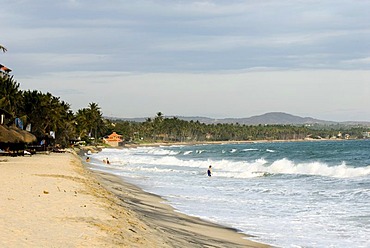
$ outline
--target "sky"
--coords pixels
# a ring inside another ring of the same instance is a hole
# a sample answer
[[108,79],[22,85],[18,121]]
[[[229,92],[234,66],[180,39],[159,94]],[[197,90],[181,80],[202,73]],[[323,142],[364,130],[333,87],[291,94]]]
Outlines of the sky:
[[115,117],[154,117],[159,111],[166,116],[199,116],[217,118],[242,118],[272,112],[280,112],[332,121],[370,121],[370,0],[213,0],[19,0],[3,0],[0,16],[0,44],[6,47],[8,51],[0,54],[0,62],[13,70],[12,74],[23,90],[38,90],[45,93],[49,92],[70,104],[73,111],[87,107],[91,101],[99,105],[104,116]]

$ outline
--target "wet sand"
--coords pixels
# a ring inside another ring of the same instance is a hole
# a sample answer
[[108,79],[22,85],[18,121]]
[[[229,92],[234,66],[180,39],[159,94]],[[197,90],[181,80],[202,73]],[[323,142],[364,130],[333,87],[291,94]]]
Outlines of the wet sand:
[[268,246],[247,240],[245,235],[241,234],[234,230],[176,212],[159,197],[155,195],[147,193],[115,176],[86,169],[78,156],[72,153],[52,153],[48,155],[37,154],[31,157],[0,157],[0,179],[2,183],[0,194],[0,247],[268,247]]

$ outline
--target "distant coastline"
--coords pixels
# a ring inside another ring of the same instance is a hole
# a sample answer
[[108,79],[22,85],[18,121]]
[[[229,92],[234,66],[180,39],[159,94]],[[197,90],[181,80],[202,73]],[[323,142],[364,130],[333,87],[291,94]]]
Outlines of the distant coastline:
[[[303,125],[334,125],[336,124],[352,126],[355,125],[359,125],[370,126],[370,121],[332,121],[319,119],[311,117],[303,117],[282,112],[269,112],[264,114],[249,117],[233,118],[213,118],[201,116],[166,116],[166,118],[175,118],[186,121],[199,121],[200,123],[211,124],[225,124],[238,123],[242,125]],[[149,118],[141,117],[137,118],[133,118],[111,117],[105,116],[104,118],[111,120],[117,120],[135,122],[144,122]]]

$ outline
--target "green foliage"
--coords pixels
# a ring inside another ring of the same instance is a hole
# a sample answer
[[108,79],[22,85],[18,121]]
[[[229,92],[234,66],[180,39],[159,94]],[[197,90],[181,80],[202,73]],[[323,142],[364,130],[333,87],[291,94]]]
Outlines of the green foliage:
[[21,102],[22,99],[21,92],[19,89],[19,83],[16,82],[13,78],[14,77],[0,77],[0,108],[5,110],[8,112],[14,117],[22,103]]
[[70,105],[62,101],[57,97],[54,96],[49,93],[43,93],[35,90],[33,91],[26,91],[22,93],[23,99],[23,103],[21,108],[18,114],[21,114],[27,116],[27,120],[25,124],[31,124],[32,132],[38,137],[43,137],[48,135],[51,130],[55,132],[58,143],[66,144],[68,138],[72,136],[74,132],[72,125],[73,121],[73,114],[70,110]]
[[75,116],[70,109],[70,105],[49,93],[44,93],[34,90],[23,91],[19,90],[19,84],[11,77],[0,77],[0,108],[10,113],[13,118],[9,122],[13,122],[15,117],[19,117],[23,120],[24,126],[31,125],[31,131],[37,138],[41,139],[49,135],[51,130],[55,132],[55,142],[63,146],[68,146],[70,141],[80,138],[91,140],[88,136],[92,133],[95,143],[107,129],[99,107],[96,103],[90,103],[88,108],[78,110]]
[[[83,137],[89,143],[97,143],[99,139],[106,131],[106,125],[104,122],[100,108],[97,103],[90,103],[88,108],[81,109],[77,111],[75,119],[76,121],[76,130],[79,137]],[[86,137],[91,137],[94,139],[86,139]]]
[[[165,118],[160,112],[154,119],[148,118],[144,123],[136,123],[116,120],[111,124],[110,132],[114,131],[124,135],[126,141],[130,140],[136,142],[190,142],[195,141],[199,142],[206,141],[219,141],[274,140],[299,140],[307,138],[316,139],[337,137],[339,132],[338,129],[326,128],[318,129],[303,125],[299,126],[295,125],[255,125],[225,124],[205,124],[198,121],[186,121],[176,118]],[[343,133],[342,139],[346,133],[352,138],[361,138],[363,132],[368,129],[364,127],[351,127],[343,128],[339,130]]]

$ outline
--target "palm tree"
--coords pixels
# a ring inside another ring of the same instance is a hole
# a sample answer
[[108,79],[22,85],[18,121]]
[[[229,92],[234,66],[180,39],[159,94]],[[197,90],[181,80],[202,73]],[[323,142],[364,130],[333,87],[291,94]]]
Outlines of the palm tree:
[[19,113],[26,117],[25,123],[31,124],[31,132],[40,138],[44,137],[50,133],[50,131],[54,131],[56,135],[55,137],[55,141],[63,146],[67,146],[70,139],[74,138],[75,134],[74,115],[70,109],[70,105],[49,93],[45,94],[35,90],[31,91],[30,90],[22,92],[22,102]]
[[78,137],[82,138],[88,136],[90,132],[90,120],[87,107],[82,109],[79,109],[76,113],[75,119],[76,121],[77,129],[77,133]]
[[18,109],[21,103],[21,92],[19,89],[19,83],[17,83],[14,79],[13,81],[13,77],[4,78],[0,77],[0,108],[4,109],[10,113],[15,117],[18,111]]
[[94,135],[95,141],[97,140],[98,136],[98,135],[102,134],[102,132],[105,126],[103,121],[102,114],[100,110],[100,108],[97,103],[91,102],[93,103],[89,103],[88,114],[90,118],[90,129],[91,135]]
[[76,114],[77,130],[80,137],[85,137],[89,134],[95,138],[95,140],[97,140],[99,135],[103,134],[105,130],[105,126],[100,109],[100,107],[95,103],[90,103],[88,107],[83,109],[78,110]]

